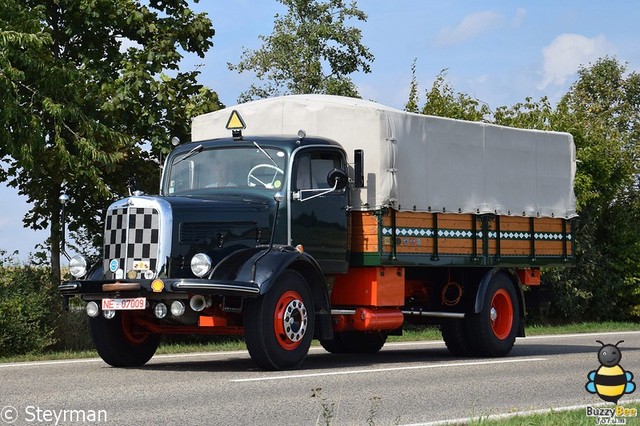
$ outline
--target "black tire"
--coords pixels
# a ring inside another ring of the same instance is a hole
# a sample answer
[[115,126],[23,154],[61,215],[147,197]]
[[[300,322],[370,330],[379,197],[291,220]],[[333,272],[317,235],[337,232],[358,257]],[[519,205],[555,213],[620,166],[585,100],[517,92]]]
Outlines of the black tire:
[[100,357],[108,364],[114,367],[135,367],[145,365],[152,357],[158,348],[161,335],[144,332],[137,332],[132,329],[132,320],[134,313],[122,311],[117,313],[113,319],[107,319],[100,315],[94,318],[89,318],[89,329],[92,340]]
[[386,344],[387,334],[382,332],[343,331],[334,333],[334,340],[321,340],[321,344],[325,350],[333,354],[342,354],[346,353],[363,354],[369,354],[376,353]]
[[371,354],[379,352],[386,342],[387,334],[383,332],[371,332],[351,331],[341,332],[341,339],[348,353],[363,354]]
[[472,354],[469,339],[467,332],[467,327],[464,319],[446,319],[441,324],[440,329],[446,346],[451,354],[457,356],[468,356]]
[[256,299],[248,301],[245,306],[244,316],[245,341],[250,355],[259,367],[269,370],[280,370],[296,368],[302,363],[308,352],[314,332],[315,320],[315,308],[309,287],[302,275],[295,271],[288,270],[283,272],[274,285],[268,292]]
[[334,338],[330,340],[320,339],[320,343],[323,348],[328,352],[332,354],[343,354],[348,352],[345,346],[340,337],[340,333],[334,332]]
[[506,356],[511,350],[515,342],[519,320],[519,308],[517,294],[513,283],[506,273],[498,272],[491,279],[486,293],[482,312],[468,316],[467,327],[471,351],[474,355],[496,357]]

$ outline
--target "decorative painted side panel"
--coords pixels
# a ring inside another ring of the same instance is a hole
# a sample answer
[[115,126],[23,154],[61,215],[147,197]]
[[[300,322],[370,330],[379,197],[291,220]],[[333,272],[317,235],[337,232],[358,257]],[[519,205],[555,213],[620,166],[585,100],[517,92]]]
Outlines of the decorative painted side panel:
[[[412,264],[448,264],[455,263],[484,264],[515,263],[525,265],[564,264],[573,259],[573,248],[572,221],[561,218],[536,218],[509,216],[444,213],[402,212],[391,210],[351,212],[351,244],[352,260],[357,264],[366,259],[365,264],[386,264],[390,259],[401,265],[406,261]],[[372,262],[377,255],[379,263]]]

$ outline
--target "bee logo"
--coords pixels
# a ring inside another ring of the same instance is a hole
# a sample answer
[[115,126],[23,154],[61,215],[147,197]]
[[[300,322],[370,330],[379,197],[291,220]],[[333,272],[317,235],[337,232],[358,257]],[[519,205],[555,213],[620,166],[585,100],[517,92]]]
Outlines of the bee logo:
[[587,376],[589,380],[585,386],[587,392],[596,394],[604,401],[616,403],[622,395],[633,393],[637,385],[632,381],[633,373],[626,371],[619,365],[622,355],[618,345],[625,341],[620,341],[614,345],[610,344],[605,344],[597,339],[597,342],[602,345],[598,352],[598,359],[601,365],[598,369],[589,372]]

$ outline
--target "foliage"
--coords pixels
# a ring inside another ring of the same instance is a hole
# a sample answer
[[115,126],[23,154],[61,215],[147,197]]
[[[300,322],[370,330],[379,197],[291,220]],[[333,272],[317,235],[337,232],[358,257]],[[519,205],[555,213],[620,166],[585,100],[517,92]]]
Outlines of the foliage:
[[351,19],[366,22],[367,15],[358,9],[355,1],[347,5],[344,0],[277,0],[289,9],[284,16],[275,15],[273,33],[269,36],[259,36],[264,45],[256,50],[244,50],[241,61],[236,65],[228,64],[229,69],[241,73],[251,71],[263,85],[253,85],[240,96],[239,102],[285,94],[319,93],[359,97],[356,87],[348,76],[360,70],[369,74],[373,55],[361,42],[362,35],[360,29],[347,25]]
[[488,106],[473,98],[466,94],[460,93],[455,94],[452,86],[446,80],[446,74],[447,70],[443,69],[436,78],[430,90],[426,94],[426,101],[422,110],[422,114],[438,116],[473,121],[483,121],[490,113]]
[[170,136],[189,137],[189,117],[221,107],[216,94],[196,83],[197,71],[180,71],[180,61],[184,52],[202,56],[212,45],[213,27],[205,14],[194,14],[183,0],[145,2],[134,0],[5,0],[0,5],[0,94],[4,105],[0,112],[0,158],[9,166],[0,179],[5,179],[34,205],[24,220],[25,225],[35,229],[50,228],[52,271],[58,271],[60,232],[59,194],[64,188],[71,198],[66,214],[71,231],[79,231],[82,227],[94,245],[99,245],[100,219],[103,210],[111,199],[126,192],[125,181],[135,174],[142,189],[149,191],[157,189],[159,162],[168,151]]
[[554,110],[545,97],[534,103],[530,98],[510,108],[502,107],[497,109],[494,118],[497,123],[511,126],[570,132],[574,138],[578,163],[575,185],[577,207],[580,215],[576,232],[577,268],[547,271],[544,278],[553,285],[555,293],[553,314],[557,317],[576,319],[586,318],[598,320],[640,317],[640,272],[637,266],[640,262],[640,231],[635,224],[640,216],[640,195],[638,185],[638,137],[640,133],[640,79],[637,73],[626,74],[626,68],[615,59],[602,58],[590,67],[580,69],[578,79]]
[[414,59],[411,69],[412,75],[412,80],[411,78],[409,97],[407,102],[405,105],[404,110],[408,112],[415,113],[419,112],[419,105],[418,83],[416,75],[417,65],[417,59]]
[[[0,356],[4,357],[18,354],[33,353],[41,353],[55,344],[54,334],[56,323],[57,312],[53,312],[59,305],[59,300],[56,296],[56,292],[49,278],[49,273],[47,269],[16,265],[10,259],[4,259],[0,264]],[[10,266],[4,266],[7,260]]]
[[488,108],[465,94],[455,94],[452,87],[445,79],[445,70],[439,74],[427,96],[422,113],[471,120],[486,120],[498,124],[516,127],[570,132],[574,139],[578,164],[575,182],[575,193],[579,215],[574,240],[577,262],[574,268],[551,269],[544,271],[544,280],[552,286],[554,293],[551,314],[556,320],[614,320],[640,318],[640,229],[636,225],[640,219],[639,152],[638,142],[640,135],[640,74],[626,72],[626,67],[615,59],[604,57],[589,67],[579,69],[577,80],[555,108],[545,96],[538,101],[529,98],[510,107],[500,106],[491,117]]

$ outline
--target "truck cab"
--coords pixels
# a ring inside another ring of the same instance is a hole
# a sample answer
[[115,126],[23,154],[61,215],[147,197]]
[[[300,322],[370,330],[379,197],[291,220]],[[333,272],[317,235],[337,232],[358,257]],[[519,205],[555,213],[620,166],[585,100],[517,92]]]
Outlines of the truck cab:
[[[275,309],[281,318],[288,311],[287,327],[297,329],[297,335],[282,333],[274,338],[273,348],[286,347],[284,360],[264,355],[263,343],[254,343],[253,355],[264,368],[289,368],[301,362],[300,352],[305,354],[313,334],[331,338],[330,309],[324,275],[347,272],[349,254],[347,229],[349,205],[346,155],[340,145],[329,139],[300,137],[248,137],[229,137],[180,145],[166,158],[159,196],[136,195],[113,203],[107,210],[104,234],[103,260],[89,271],[81,255],[71,260],[72,273],[78,278],[61,284],[60,289],[66,299],[79,294],[87,303],[92,337],[100,355],[112,366],[129,366],[146,362],[155,352],[159,335],[166,333],[243,334],[245,320],[258,327],[274,318],[255,319],[260,313],[249,307],[285,278],[282,292],[289,295]],[[301,351],[290,350],[301,345]]]

